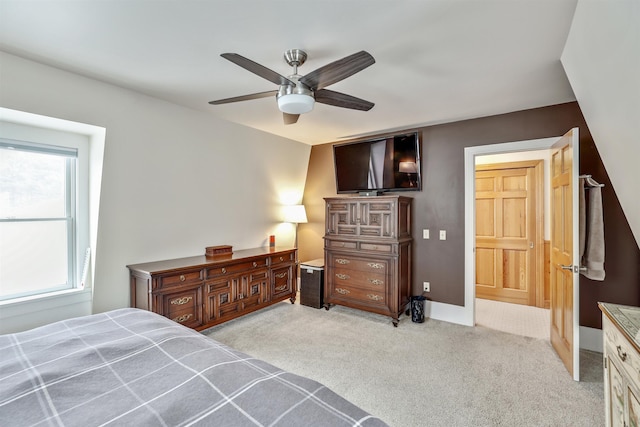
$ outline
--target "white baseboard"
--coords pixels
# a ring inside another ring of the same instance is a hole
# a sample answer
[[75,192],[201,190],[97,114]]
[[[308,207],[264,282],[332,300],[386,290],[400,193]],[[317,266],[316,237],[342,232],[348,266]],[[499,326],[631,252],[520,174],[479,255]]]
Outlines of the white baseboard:
[[602,330],[594,328],[580,326],[580,348],[596,352],[603,353],[603,339]]
[[[460,306],[430,301],[425,301],[425,316],[431,319],[468,326],[475,326],[475,320],[473,310]],[[603,343],[602,330],[594,328],[580,326],[580,348],[596,352],[603,353]]]
[[425,317],[466,326],[474,326],[475,322],[473,311],[465,307],[443,303],[435,302],[427,300],[425,303]]

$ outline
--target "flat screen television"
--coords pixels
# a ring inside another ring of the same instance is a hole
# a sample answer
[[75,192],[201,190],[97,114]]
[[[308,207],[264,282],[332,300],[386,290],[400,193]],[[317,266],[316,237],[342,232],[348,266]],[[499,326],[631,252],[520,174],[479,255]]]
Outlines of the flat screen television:
[[408,191],[421,191],[420,145],[418,132],[368,140],[333,145],[336,185],[337,193],[360,193],[370,195],[387,192]]

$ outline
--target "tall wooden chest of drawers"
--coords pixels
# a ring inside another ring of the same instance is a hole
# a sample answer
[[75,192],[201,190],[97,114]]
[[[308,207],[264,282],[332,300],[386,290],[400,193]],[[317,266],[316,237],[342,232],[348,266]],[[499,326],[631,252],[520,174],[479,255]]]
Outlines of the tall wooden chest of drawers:
[[289,248],[256,248],[236,251],[228,256],[216,257],[197,256],[131,265],[127,266],[130,270],[131,306],[155,312],[196,330],[202,330],[288,298],[295,303],[297,288],[297,250]]
[[385,195],[374,197],[347,197],[325,198],[326,205],[325,218],[326,224],[324,240],[325,260],[325,281],[324,302],[327,311],[333,303],[389,316],[396,327],[400,314],[404,311],[411,293],[411,209],[412,199],[407,197]]

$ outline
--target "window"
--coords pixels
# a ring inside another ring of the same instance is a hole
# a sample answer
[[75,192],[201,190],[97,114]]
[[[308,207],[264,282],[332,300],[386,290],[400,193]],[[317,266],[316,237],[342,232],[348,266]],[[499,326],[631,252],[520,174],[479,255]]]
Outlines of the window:
[[77,149],[5,139],[0,139],[0,300],[4,300],[78,287],[76,259],[76,177]]

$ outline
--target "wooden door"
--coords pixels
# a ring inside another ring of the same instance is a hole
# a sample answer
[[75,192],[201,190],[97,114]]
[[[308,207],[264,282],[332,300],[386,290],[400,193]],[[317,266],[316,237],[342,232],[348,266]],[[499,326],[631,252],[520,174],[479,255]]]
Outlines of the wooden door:
[[550,323],[551,328],[550,335],[552,345],[574,380],[579,381],[579,325],[578,310],[579,306],[578,277],[579,268],[578,241],[578,170],[579,148],[578,129],[574,128],[553,145],[551,164],[551,216],[550,269],[551,273],[550,288],[551,292]]
[[541,281],[543,246],[542,160],[517,162],[477,166],[475,175],[476,189],[476,297],[533,306],[544,306],[544,289]]

